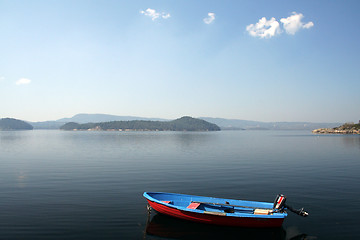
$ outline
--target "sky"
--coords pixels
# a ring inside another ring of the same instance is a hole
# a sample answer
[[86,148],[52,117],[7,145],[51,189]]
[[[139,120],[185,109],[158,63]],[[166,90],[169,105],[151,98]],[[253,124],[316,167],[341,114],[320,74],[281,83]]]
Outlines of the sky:
[[202,117],[214,117],[271,122],[289,121],[324,122],[358,122],[360,118],[360,34],[359,19],[360,0],[285,0],[281,1],[235,0],[212,1],[208,0],[145,0],[141,1],[79,0],[0,0],[0,118],[8,117],[30,121],[40,121],[55,120],[81,113],[99,113],[117,115],[175,119],[183,116]]

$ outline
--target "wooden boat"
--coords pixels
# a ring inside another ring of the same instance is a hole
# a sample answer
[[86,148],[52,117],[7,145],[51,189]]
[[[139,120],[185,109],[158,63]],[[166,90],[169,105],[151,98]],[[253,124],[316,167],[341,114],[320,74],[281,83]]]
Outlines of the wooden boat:
[[280,227],[287,215],[286,208],[284,207],[285,201],[285,196],[279,195],[274,203],[239,200],[206,197],[180,194],[157,192],[144,192],[143,196],[147,199],[149,205],[155,210],[160,213],[174,217],[187,220],[204,223],[211,224],[229,226],[254,227]]

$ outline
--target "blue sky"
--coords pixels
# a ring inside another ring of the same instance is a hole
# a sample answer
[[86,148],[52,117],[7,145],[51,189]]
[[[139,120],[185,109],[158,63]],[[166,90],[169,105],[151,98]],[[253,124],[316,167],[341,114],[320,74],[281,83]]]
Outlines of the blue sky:
[[360,119],[360,69],[360,29],[358,24],[360,1],[323,0],[281,1],[192,1],[188,0],[140,1],[69,1],[36,1],[0,0],[0,117],[11,117],[31,121],[55,120],[64,117],[70,117],[78,113],[94,113],[174,119],[186,115],[196,117],[213,117],[265,121],[356,122]]

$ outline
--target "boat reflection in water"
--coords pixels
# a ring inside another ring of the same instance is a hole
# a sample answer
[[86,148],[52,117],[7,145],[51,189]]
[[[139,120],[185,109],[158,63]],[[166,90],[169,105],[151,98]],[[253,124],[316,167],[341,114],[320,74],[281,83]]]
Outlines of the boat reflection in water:
[[188,221],[175,218],[157,213],[151,218],[150,213],[148,216],[148,220],[146,226],[146,236],[151,238],[151,236],[169,239],[255,239],[294,240],[315,239],[317,238],[310,237],[305,234],[295,234],[297,235],[287,233],[283,227],[275,228],[267,228],[263,229],[255,228],[244,228],[210,225]]

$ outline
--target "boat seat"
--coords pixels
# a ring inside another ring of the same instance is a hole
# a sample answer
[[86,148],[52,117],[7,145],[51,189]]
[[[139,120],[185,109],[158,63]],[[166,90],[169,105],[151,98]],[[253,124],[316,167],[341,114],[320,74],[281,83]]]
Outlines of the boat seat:
[[191,204],[186,207],[190,209],[195,209],[202,203],[193,202],[191,203],[189,203]]
[[269,215],[270,214],[272,210],[264,209],[255,209],[254,212],[254,214],[259,215]]

